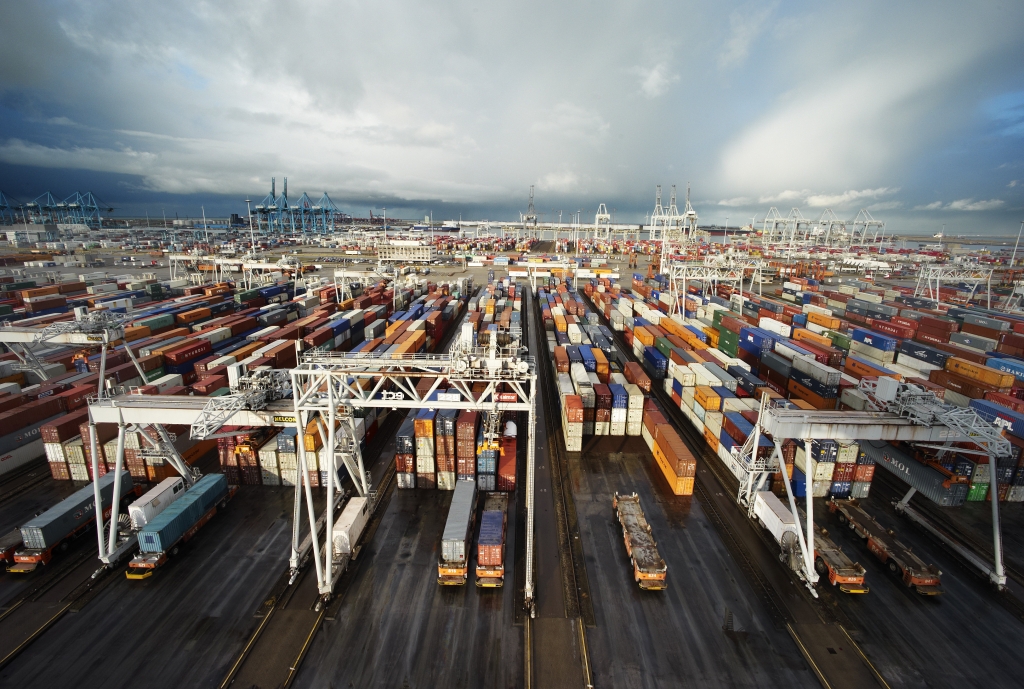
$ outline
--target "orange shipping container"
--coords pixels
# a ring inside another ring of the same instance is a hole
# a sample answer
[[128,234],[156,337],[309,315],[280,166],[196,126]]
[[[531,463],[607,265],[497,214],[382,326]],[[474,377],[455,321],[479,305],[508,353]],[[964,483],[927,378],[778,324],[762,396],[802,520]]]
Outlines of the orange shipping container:
[[832,341],[828,338],[803,328],[793,328],[793,339],[799,341],[805,341],[814,344],[831,348],[833,345]]
[[977,381],[996,388],[1009,390],[1014,385],[1015,379],[1013,374],[1004,372],[957,357],[951,357],[946,361],[945,370],[971,380]]
[[855,359],[848,357],[844,366],[844,371],[853,377],[859,379],[865,376],[869,376],[892,377],[902,381],[902,376],[895,372],[883,370]]
[[840,327],[840,319],[814,312],[807,313],[808,322],[833,330],[838,330]]

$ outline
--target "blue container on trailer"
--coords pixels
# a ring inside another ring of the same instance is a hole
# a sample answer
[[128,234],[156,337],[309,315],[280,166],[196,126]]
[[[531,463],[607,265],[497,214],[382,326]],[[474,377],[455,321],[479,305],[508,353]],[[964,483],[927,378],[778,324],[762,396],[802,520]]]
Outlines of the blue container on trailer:
[[897,339],[892,337],[886,336],[864,328],[854,328],[851,334],[852,339],[885,352],[895,352],[897,347]]
[[207,474],[183,495],[152,520],[137,535],[141,553],[163,553],[172,546],[227,494],[227,482],[224,474]]
[[623,385],[619,384],[610,384],[609,388],[612,395],[612,408],[622,408],[624,409],[628,407],[628,393]]

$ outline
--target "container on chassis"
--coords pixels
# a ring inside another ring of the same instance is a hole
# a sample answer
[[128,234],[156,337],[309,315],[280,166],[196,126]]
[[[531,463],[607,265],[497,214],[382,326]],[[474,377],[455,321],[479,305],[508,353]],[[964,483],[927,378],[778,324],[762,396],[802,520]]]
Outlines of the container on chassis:
[[441,552],[438,564],[438,583],[442,585],[464,585],[468,579],[468,564],[475,513],[476,497],[476,481],[458,480],[456,484],[442,537]]
[[352,497],[335,521],[332,532],[332,539],[334,551],[334,560],[337,561],[344,557],[351,557],[368,520],[370,511],[368,500],[362,497]]
[[894,574],[899,575],[906,586],[913,587],[921,595],[938,595],[944,592],[941,588],[941,572],[933,565],[927,564],[896,538],[892,532],[887,530],[862,508],[857,500],[833,500],[829,500],[829,510],[836,514],[839,522],[847,526],[866,541],[868,549]]
[[493,492],[486,494],[477,544],[476,586],[481,587],[499,587],[503,585],[504,575],[504,558],[506,531],[508,498],[505,493]]
[[627,553],[633,566],[634,579],[642,590],[660,590],[666,588],[667,565],[658,552],[657,545],[643,511],[637,493],[627,495],[615,493],[613,497],[613,508],[623,531],[623,538]]
[[[82,533],[89,525],[93,524],[95,516],[94,484],[90,483],[48,510],[30,520],[19,529],[25,548],[14,552],[14,564],[8,571],[29,572],[39,565],[48,563],[57,549],[65,546],[71,538]],[[109,515],[113,493],[115,473],[111,472],[99,478],[99,483],[104,519]],[[121,480],[122,500],[131,495],[138,495],[141,489],[135,486],[128,471],[122,469]]]
[[138,534],[140,553],[130,561],[126,576],[130,579],[143,579],[152,575],[154,570],[165,563],[169,556],[176,555],[182,545],[191,539],[227,502],[238,490],[238,486],[229,486],[223,474],[210,474],[200,479],[171,505],[153,519]]
[[780,560],[795,571],[799,569],[801,556],[795,518],[791,510],[773,493],[766,491],[758,491],[755,497],[754,514],[763,528],[769,532],[773,539],[780,547]]
[[140,530],[184,493],[185,488],[183,479],[179,477],[170,477],[162,481],[129,506],[128,512],[133,530]]
[[814,567],[819,576],[828,580],[833,586],[837,586],[843,593],[858,594],[868,593],[870,589],[865,583],[865,575],[866,571],[862,565],[855,563],[838,548],[825,532],[815,525]]

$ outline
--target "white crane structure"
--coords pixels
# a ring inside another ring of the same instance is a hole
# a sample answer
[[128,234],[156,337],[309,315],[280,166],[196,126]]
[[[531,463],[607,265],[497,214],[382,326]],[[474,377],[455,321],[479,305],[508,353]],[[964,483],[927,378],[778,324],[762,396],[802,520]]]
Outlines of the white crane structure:
[[[292,540],[289,555],[293,580],[312,554],[321,596],[330,597],[344,563],[335,560],[331,537],[335,517],[344,496],[338,470],[346,469],[356,493],[375,502],[378,496],[366,472],[355,428],[356,409],[466,409],[480,411],[488,420],[505,411],[528,412],[526,485],[527,508],[526,604],[532,609],[535,596],[533,558],[536,395],[537,372],[534,358],[525,354],[518,329],[482,334],[486,341],[475,343],[472,327],[465,327],[448,353],[437,354],[328,353],[313,351],[300,355],[299,365],[290,370],[258,370],[247,374],[240,363],[228,367],[231,394],[213,398],[136,395],[101,396],[89,402],[94,466],[96,462],[95,423],[117,423],[119,427],[116,462],[118,470],[124,463],[124,436],[127,429],[165,424],[190,425],[193,439],[215,438],[224,425],[253,427],[272,426],[297,428],[297,476],[294,499]],[[316,516],[308,469],[312,465],[302,440],[311,427],[322,437],[323,457],[334,458],[327,472],[327,500],[322,516]],[[115,482],[110,541],[105,540],[98,526],[101,559],[105,562],[132,545],[115,543],[115,528],[121,487]],[[176,453],[168,458],[191,485],[195,477]],[[153,451],[171,453],[171,439],[162,435]],[[429,389],[421,394],[416,386],[425,377],[432,381]],[[309,518],[309,532],[301,540],[303,520]]]
[[874,219],[868,210],[862,208],[853,220],[843,220],[830,208],[826,208],[816,221],[804,216],[799,208],[792,208],[787,216],[783,216],[776,207],[771,207],[763,220],[761,242],[765,248],[782,252],[818,247],[850,248],[860,246],[873,246],[885,241],[885,223]]
[[940,291],[943,283],[966,284],[971,285],[971,291],[968,297],[968,301],[975,297],[979,287],[984,286],[987,303],[987,308],[991,309],[991,301],[992,297],[991,284],[994,268],[977,265],[952,263],[939,265],[929,264],[923,264],[920,269],[914,295],[940,301]]
[[[1010,444],[997,428],[980,417],[972,410],[944,404],[930,392],[918,386],[902,383],[892,378],[862,378],[859,388],[873,411],[812,411],[774,407],[766,395],[762,399],[758,420],[743,446],[732,449],[733,473],[740,479],[737,500],[753,518],[754,498],[771,473],[779,473],[783,478],[791,512],[798,516],[791,480],[783,467],[782,442],[789,438],[802,442],[808,459],[812,456],[810,444],[815,439],[830,439],[842,442],[858,442],[874,440],[904,441],[945,452],[964,452],[964,448],[952,446],[956,442],[970,441],[980,448],[971,452],[987,457],[994,477],[996,473],[996,458],[1010,454]],[[907,503],[917,490],[913,488],[896,505],[897,510],[932,532],[982,571],[999,587],[1006,586],[1006,577],[1002,559],[997,497],[994,490],[992,501],[994,557],[991,566],[965,546],[939,531]],[[812,471],[806,474],[806,526],[796,525],[800,567],[798,573],[815,596],[814,586],[818,579],[810,537],[813,532]],[[771,435],[774,445],[770,453],[754,452],[763,434]]]
[[[714,293],[719,284],[731,284],[744,291],[752,292],[756,284],[759,295],[761,291],[763,262],[759,259],[719,255],[705,258],[703,263],[672,259],[662,263],[662,273],[668,274],[670,294],[674,296],[668,314],[683,313],[684,309],[683,303],[690,281],[700,282]],[[749,279],[748,285],[744,289],[744,281]]]

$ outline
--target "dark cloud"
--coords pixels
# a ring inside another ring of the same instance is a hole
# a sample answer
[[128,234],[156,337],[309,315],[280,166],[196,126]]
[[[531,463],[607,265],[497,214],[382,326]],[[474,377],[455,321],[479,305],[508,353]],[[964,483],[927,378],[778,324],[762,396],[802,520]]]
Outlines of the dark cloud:
[[770,205],[803,204],[806,216],[832,206],[843,216],[868,206],[897,224],[920,227],[952,214],[989,231],[1009,224],[1024,203],[1011,166],[1024,163],[1020,110],[1023,6],[991,2],[831,3],[795,4],[663,2],[527,3],[296,2],[283,5],[265,0],[166,3],[55,1],[7,4],[0,12],[0,187],[10,194],[33,178],[47,187],[103,188],[103,195],[127,207],[146,195],[189,208],[267,193],[270,175],[290,177],[290,190],[379,205],[515,217],[532,183],[543,207],[576,210],[605,202],[638,221],[653,203],[653,186],[692,183],[699,213],[709,221],[763,214]]

